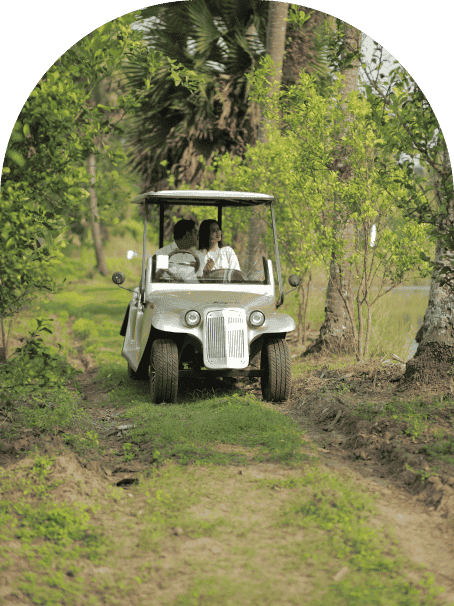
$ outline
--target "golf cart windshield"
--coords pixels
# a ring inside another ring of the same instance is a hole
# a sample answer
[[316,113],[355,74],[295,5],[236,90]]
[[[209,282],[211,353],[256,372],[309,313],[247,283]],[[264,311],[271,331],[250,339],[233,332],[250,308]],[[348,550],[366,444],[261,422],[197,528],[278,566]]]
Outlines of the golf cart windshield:
[[[225,247],[213,252],[205,253],[196,249],[189,251],[181,251],[177,249],[168,255],[157,255],[153,258],[152,281],[164,283],[174,282],[179,283],[200,283],[221,284],[226,283],[271,284],[266,258],[251,259],[246,255],[237,255],[231,247]],[[208,260],[212,260],[213,266],[211,270],[203,272]]]
[[[196,219],[198,234],[192,248],[184,250],[179,249],[174,241],[153,254],[151,278],[152,282],[169,283],[248,284],[270,285],[272,279],[269,275],[268,260],[274,261],[274,245],[271,224],[271,215],[269,206],[229,207],[224,208],[221,227],[217,219],[217,209],[195,206],[190,209]],[[210,229],[216,232],[216,241],[210,243],[203,236],[204,231],[203,226],[206,220],[214,222]],[[259,215],[265,227],[261,236],[253,227]]]

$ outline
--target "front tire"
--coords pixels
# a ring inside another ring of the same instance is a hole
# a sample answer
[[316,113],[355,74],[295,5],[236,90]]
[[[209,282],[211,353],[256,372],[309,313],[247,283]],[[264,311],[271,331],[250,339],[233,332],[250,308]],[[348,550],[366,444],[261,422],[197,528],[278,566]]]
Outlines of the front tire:
[[266,401],[277,402],[281,402],[286,400],[290,397],[291,387],[291,368],[290,353],[288,345],[285,340],[277,338],[271,338],[264,343],[262,347],[261,358],[261,369],[263,373],[261,377],[261,384],[262,396]]
[[159,404],[163,402],[174,403],[177,397],[179,372],[178,367],[178,348],[175,342],[170,339],[158,339],[152,344],[150,363],[150,388],[152,403]]

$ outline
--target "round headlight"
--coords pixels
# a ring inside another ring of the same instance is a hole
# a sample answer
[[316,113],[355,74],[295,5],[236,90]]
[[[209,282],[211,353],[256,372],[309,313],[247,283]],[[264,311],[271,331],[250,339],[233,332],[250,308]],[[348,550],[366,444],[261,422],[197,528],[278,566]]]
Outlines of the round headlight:
[[252,326],[256,327],[260,326],[264,323],[265,319],[265,317],[263,313],[257,310],[251,313],[249,317],[249,322]]
[[186,323],[191,327],[197,326],[200,323],[201,319],[200,315],[197,311],[193,310],[188,312],[187,312],[185,316]]

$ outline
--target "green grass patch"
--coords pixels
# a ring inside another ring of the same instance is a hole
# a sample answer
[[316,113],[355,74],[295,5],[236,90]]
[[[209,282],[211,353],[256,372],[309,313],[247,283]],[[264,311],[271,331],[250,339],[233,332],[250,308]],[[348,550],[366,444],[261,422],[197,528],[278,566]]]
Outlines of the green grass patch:
[[[402,400],[395,398],[385,403],[379,407],[375,404],[364,402],[356,412],[359,417],[365,420],[370,421],[385,417],[391,419],[396,422],[404,422],[407,426],[404,433],[410,437],[416,439],[421,437],[429,428],[436,418],[438,413],[454,406],[454,401],[450,398],[445,400],[441,399],[434,399],[429,403],[426,398],[418,397],[408,400]],[[438,438],[442,437],[438,434]]]
[[[362,606],[366,604],[381,606],[419,606],[432,604],[431,599],[441,594],[441,590],[433,587],[433,577],[425,576],[417,586],[406,579],[404,572],[409,565],[407,560],[399,554],[397,545],[392,536],[386,537],[382,530],[371,528],[370,517],[376,510],[372,499],[363,493],[356,490],[351,480],[325,474],[318,468],[312,468],[304,477],[279,480],[259,480],[258,485],[284,489],[293,491],[292,503],[283,510],[280,518],[276,523],[276,528],[307,528],[310,537],[315,530],[323,531],[315,545],[312,541],[293,547],[295,553],[294,564],[295,568],[309,560],[321,567],[333,565],[333,557],[338,563],[338,568],[345,566],[349,569],[346,578],[326,583],[321,595],[305,602],[310,606],[322,606],[335,603],[340,606]],[[414,564],[410,566],[416,570],[424,570]],[[319,584],[319,591],[323,584]]]
[[[3,562],[1,569],[6,571],[13,565],[16,573],[16,586],[35,604],[80,604],[80,590],[85,583],[75,575],[84,560],[96,563],[108,553],[110,541],[92,520],[92,516],[99,508],[76,502],[53,502],[53,492],[64,480],[55,480],[53,476],[55,459],[37,454],[31,464],[12,470],[7,468],[0,471],[0,558]],[[7,557],[10,552],[15,552],[15,561]],[[97,601],[83,601],[89,604]]]
[[[142,397],[129,400],[131,408],[125,416],[133,419],[136,427],[128,432],[128,442],[137,445],[142,453],[152,454],[152,459],[159,462],[169,458],[174,458],[184,465],[192,462],[221,464],[234,463],[244,463],[246,457],[236,453],[223,453],[216,451],[214,444],[227,444],[256,448],[255,460],[278,461],[284,463],[293,463],[304,458],[299,451],[303,443],[300,430],[292,420],[267,407],[257,397],[236,393],[219,397],[212,397],[178,404],[154,406],[150,405],[148,391]],[[123,400],[124,394],[129,391],[126,385],[121,394],[118,390],[114,398],[117,402]]]
[[[57,429],[74,429],[76,428],[88,430],[89,422],[89,417],[81,407],[80,395],[72,390],[65,388],[61,388],[47,391],[41,394],[35,394],[28,397],[26,401],[20,403],[14,410],[14,424],[13,426],[16,430],[24,427],[31,428],[44,432],[49,431],[51,432]],[[6,427],[3,437],[8,437]]]
[[[90,525],[90,513],[85,505],[77,503],[70,504],[66,503],[57,504],[50,502],[52,492],[62,481],[52,481],[52,475],[54,459],[36,453],[33,465],[17,478],[12,476],[8,469],[0,469],[0,476],[2,488],[1,513],[9,522],[9,531],[14,530],[14,535],[25,543],[30,545],[34,539],[44,539],[51,542],[58,547],[66,547],[76,541],[82,541],[85,550],[98,543],[100,538]],[[7,539],[8,531],[5,525],[5,534],[2,538]]]

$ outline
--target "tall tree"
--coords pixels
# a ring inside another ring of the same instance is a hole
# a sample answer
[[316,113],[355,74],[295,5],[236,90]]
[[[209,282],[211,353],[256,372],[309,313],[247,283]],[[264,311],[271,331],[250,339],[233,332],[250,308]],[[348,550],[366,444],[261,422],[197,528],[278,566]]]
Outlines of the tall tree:
[[[88,160],[88,173],[90,178],[89,187],[90,213],[90,224],[97,264],[97,268],[100,274],[104,276],[108,275],[108,271],[104,256],[99,220],[98,204],[96,190],[96,155],[94,149],[89,155]],[[100,82],[98,81],[95,85],[93,93],[93,102],[95,107],[101,104]],[[95,141],[95,148],[99,154],[99,141]]]
[[328,17],[328,14],[303,6],[291,5],[287,25],[282,78],[282,86],[287,87],[297,83],[302,70],[316,77],[317,88],[322,93],[332,78],[326,61],[325,50],[326,45],[325,22]]
[[[10,321],[24,306],[33,302],[40,291],[50,291],[56,288],[55,265],[61,256],[62,240],[60,235],[67,230],[65,223],[87,210],[87,158],[96,151],[95,140],[115,127],[109,107],[92,104],[92,88],[112,67],[134,34],[130,28],[133,18],[118,19],[100,28],[92,38],[85,38],[61,57],[40,80],[22,108],[8,144],[3,169],[0,208],[0,325],[6,318]],[[1,329],[1,347],[6,350],[9,332]],[[114,162],[118,152],[106,148],[103,154]],[[117,104],[126,107],[126,98]]]
[[[322,352],[353,352],[355,348],[354,343],[354,328],[351,320],[354,318],[353,307],[352,278],[347,262],[341,265],[333,252],[330,268],[325,307],[325,320],[321,327],[319,336],[303,354],[304,356]],[[351,61],[344,67],[341,73],[344,78],[344,84],[341,91],[344,108],[349,94],[358,90],[359,67],[360,63],[358,55],[361,47],[362,33],[352,26],[330,17],[328,21],[331,28],[336,29],[342,44],[341,48],[343,55],[353,54]],[[336,156],[332,163],[332,169],[336,171],[340,180],[344,181],[350,178],[352,170],[348,160],[348,146],[342,140],[341,136]],[[354,237],[353,223],[348,223],[342,231],[337,236],[344,239],[348,247],[352,248]]]
[[[279,88],[282,80],[284,55],[286,39],[287,20],[289,3],[281,2],[269,2],[268,21],[266,35],[266,53],[270,58],[274,67],[274,72],[269,82],[270,94],[274,90]],[[263,143],[266,142],[266,134],[263,116],[260,116],[258,135],[258,140]]]
[[[269,94],[272,95],[274,90],[279,89],[282,78],[282,70],[284,55],[286,35],[287,17],[289,4],[282,2],[269,2],[269,8],[266,38],[266,53],[269,57],[273,65],[273,71],[268,83],[270,91]],[[266,255],[266,246],[265,242],[266,224],[263,215],[263,208],[257,207],[251,215],[249,228],[248,251],[246,262],[246,272],[250,271],[255,267],[260,267],[262,257]],[[266,127],[264,114],[259,118],[258,139],[259,143],[266,143]]]
[[[333,250],[339,265],[352,268],[352,286],[356,308],[352,323],[354,330],[355,349],[359,359],[368,359],[373,307],[379,298],[401,283],[420,260],[420,253],[429,253],[430,245],[427,239],[427,227],[405,220],[394,202],[405,192],[399,181],[405,173],[395,162],[393,156],[379,146],[384,134],[372,120],[370,105],[357,94],[343,100],[341,94],[342,80],[334,82],[326,98],[317,93],[314,81],[308,74],[302,73],[299,85],[282,90],[271,99],[266,94],[266,67],[262,66],[251,80],[251,93],[261,103],[262,111],[268,116],[267,143],[248,148],[243,163],[225,156],[220,163],[217,178],[213,185],[229,189],[248,188],[257,184],[276,197],[276,218],[281,244],[282,260],[287,267],[302,276],[310,271],[311,260],[329,268]],[[331,159],[339,156],[338,141],[342,135],[349,143],[349,161],[356,169],[342,182],[331,168]],[[347,243],[337,235],[348,225],[352,230],[355,238]],[[370,245],[369,236],[373,223],[378,227],[374,247]],[[367,323],[363,322],[363,311],[367,311]],[[304,239],[300,236],[304,225]]]
[[382,48],[375,45],[376,70],[366,66],[367,83],[365,90],[373,108],[375,120],[388,131],[383,143],[409,175],[408,181],[401,179],[408,194],[397,201],[407,217],[415,218],[421,223],[431,225],[431,234],[436,243],[435,259],[431,262],[432,274],[428,306],[421,326],[416,336],[418,347],[415,357],[407,363],[404,378],[405,382],[432,383],[449,376],[454,360],[454,329],[452,319],[454,304],[454,194],[452,169],[445,138],[430,104],[417,84],[396,60],[388,74],[383,71]]
[[[268,3],[261,0],[232,0],[228,2],[213,0],[194,0],[168,3],[149,7],[141,12],[143,33],[146,45],[141,52],[131,56],[127,69],[129,89],[137,93],[140,101],[132,127],[130,140],[133,165],[141,176],[144,189],[166,187],[169,170],[175,187],[185,182],[197,186],[207,174],[205,165],[210,165],[214,157],[226,153],[242,155],[248,142],[255,141],[257,134],[257,117],[248,101],[247,73],[256,66],[264,52],[268,7]],[[183,74],[191,71],[198,80],[196,89],[192,88]]]
[[[242,157],[247,144],[256,142],[259,119],[256,106],[249,101],[249,87],[246,76],[258,65],[258,61],[266,52],[267,23],[276,23],[275,19],[268,20],[268,11],[285,11],[285,3],[256,0],[230,0],[224,3],[217,0],[192,0],[175,2],[149,7],[141,11],[142,30],[146,44],[141,53],[131,56],[127,68],[129,89],[137,93],[140,105],[136,112],[130,139],[132,164],[141,176],[143,189],[158,189],[168,186],[169,172],[171,186],[180,186],[183,182],[196,186],[210,178],[213,159],[226,153]],[[289,60],[289,68],[286,73],[286,84],[295,83],[299,75],[294,65],[315,65],[314,53],[308,51],[303,57],[300,49],[290,58],[284,57],[284,71]],[[304,18],[295,18],[291,28],[295,35],[305,24],[304,11],[294,6],[289,15],[300,15]],[[307,37],[311,40],[315,38],[315,28]]]

